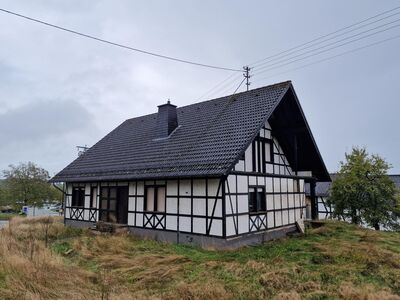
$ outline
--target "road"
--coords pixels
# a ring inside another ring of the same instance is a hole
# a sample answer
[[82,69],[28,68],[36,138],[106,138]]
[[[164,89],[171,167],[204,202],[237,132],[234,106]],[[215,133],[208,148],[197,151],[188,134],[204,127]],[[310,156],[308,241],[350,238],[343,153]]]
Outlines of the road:
[[[46,207],[40,208],[35,208],[29,207],[28,210],[28,215],[29,217],[36,216],[45,216],[49,215],[52,216],[56,216],[59,214],[56,212],[51,210]],[[4,221],[0,220],[0,228],[5,227],[8,223],[8,221]]]
[[0,219],[0,228],[1,228],[7,225],[8,221],[1,221]]

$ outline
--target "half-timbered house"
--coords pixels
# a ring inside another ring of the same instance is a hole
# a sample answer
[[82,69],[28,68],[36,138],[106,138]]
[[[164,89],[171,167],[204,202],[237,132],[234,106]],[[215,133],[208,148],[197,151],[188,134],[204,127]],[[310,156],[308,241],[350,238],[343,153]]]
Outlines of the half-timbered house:
[[125,224],[133,234],[153,238],[158,240],[225,248],[260,242],[283,235],[296,230],[296,221],[305,218],[305,183],[309,183],[313,191],[316,181],[330,181],[329,176],[313,137],[291,82],[285,82],[178,108],[169,102],[159,106],[157,113],[127,120],[111,132],[54,177],[52,182],[65,182],[65,223],[72,226],[92,226],[99,221]]
[[[306,199],[306,218],[311,218],[311,211],[312,203],[316,203],[316,214],[319,220],[323,220],[332,219],[334,216],[334,208],[328,202],[328,198],[330,194],[330,190],[332,183],[336,177],[336,173],[330,175],[331,177],[331,181],[325,182],[317,182],[315,188],[315,192],[314,197],[315,201],[312,201],[310,187],[307,183],[305,187]],[[400,189],[400,175],[388,175],[390,179],[394,182],[397,188]]]

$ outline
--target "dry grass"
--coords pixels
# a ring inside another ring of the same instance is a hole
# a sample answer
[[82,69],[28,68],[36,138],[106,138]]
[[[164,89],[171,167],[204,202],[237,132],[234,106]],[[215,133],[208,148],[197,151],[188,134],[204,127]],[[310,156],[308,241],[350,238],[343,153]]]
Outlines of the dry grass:
[[[87,294],[87,289],[92,290],[93,288],[90,284],[93,275],[75,266],[67,266],[61,257],[51,252],[43,243],[44,236],[41,230],[41,226],[43,219],[38,218],[33,220],[19,218],[13,219],[8,228],[1,231],[0,236],[0,273],[3,280],[0,282],[1,292],[1,296],[7,299],[62,299],[73,298],[78,299],[83,295]],[[63,227],[61,223],[56,223],[52,229],[51,234],[56,235],[61,231]]]
[[67,228],[58,219],[34,218],[14,218],[8,227],[0,231],[0,299],[102,299],[187,299],[361,299],[365,300],[382,299],[400,299],[400,239],[398,233],[379,233],[340,223],[329,223],[308,232],[306,236],[275,241],[262,246],[246,248],[235,251],[210,251],[178,245],[171,245],[137,239],[123,233],[116,235],[95,235],[89,231]]
[[340,295],[343,300],[399,300],[400,296],[392,294],[391,292],[386,290],[376,291],[374,287],[370,286],[366,286],[362,288],[357,288],[350,284],[346,283],[341,286],[339,292]]

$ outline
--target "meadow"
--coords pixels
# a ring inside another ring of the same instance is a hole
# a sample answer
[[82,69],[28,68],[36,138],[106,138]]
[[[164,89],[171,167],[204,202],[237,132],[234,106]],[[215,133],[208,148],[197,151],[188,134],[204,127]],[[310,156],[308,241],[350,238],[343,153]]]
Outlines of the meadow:
[[22,218],[16,217],[11,219],[9,226],[0,231],[0,299],[233,299],[400,299],[400,232],[378,232],[339,222],[324,222],[317,228],[308,229],[304,235],[269,242],[262,245],[231,251],[206,250],[189,246],[162,243],[133,237],[124,232],[116,234],[101,234],[88,230],[65,227],[59,217]]

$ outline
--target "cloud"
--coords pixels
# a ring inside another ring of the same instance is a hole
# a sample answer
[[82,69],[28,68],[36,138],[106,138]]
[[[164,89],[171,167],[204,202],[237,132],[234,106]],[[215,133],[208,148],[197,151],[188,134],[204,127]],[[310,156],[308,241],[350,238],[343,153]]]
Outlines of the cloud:
[[93,122],[93,116],[81,105],[77,101],[69,100],[56,101],[37,101],[9,111],[0,114],[0,139],[6,143],[10,143],[24,141],[31,141],[40,142],[40,140],[57,135],[67,134],[79,130],[84,130],[91,126]]
[[[181,106],[193,103],[205,92],[230,75],[230,73],[184,65],[140,54],[72,35],[8,15],[0,14],[0,145],[0,169],[9,164],[29,160],[35,161],[54,173],[76,158],[76,145],[85,144],[92,145],[125,119],[157,111],[157,106],[170,98],[173,104]],[[242,1],[142,1],[90,1],[2,0],[2,6],[7,9],[130,46],[194,61],[239,68],[243,65],[274,54],[388,9],[397,5],[395,0],[389,0],[383,5],[373,0],[338,1],[332,3],[313,1],[306,3],[300,1],[267,3],[263,1],[255,1],[250,5]],[[252,77],[252,88],[288,79],[292,80],[323,157],[330,170],[335,170],[346,149],[356,143],[371,147],[371,151],[384,154],[395,166],[394,172],[400,172],[400,159],[398,153],[397,114],[400,108],[397,100],[400,92],[398,51],[400,40],[322,64],[257,82],[262,76],[273,75],[284,69]],[[234,91],[241,79],[236,82],[209,95],[214,97]]]
[[36,101],[8,111],[4,113],[0,114],[0,170],[5,169],[9,164],[30,161],[37,163],[49,170],[51,174],[62,169],[67,164],[76,158],[76,146],[81,145],[92,145],[97,139],[100,133],[94,121],[94,117],[86,108],[76,101],[72,100],[43,100],[41,101]]

